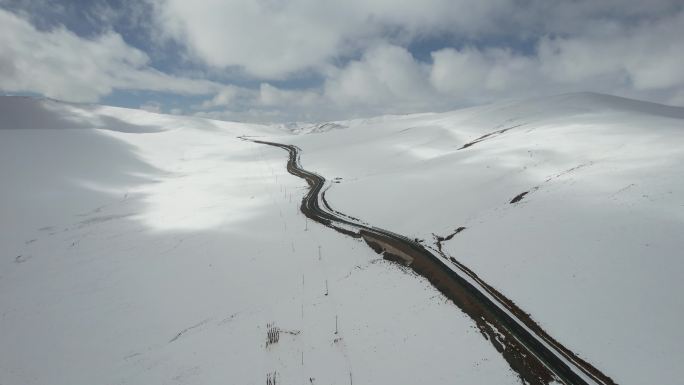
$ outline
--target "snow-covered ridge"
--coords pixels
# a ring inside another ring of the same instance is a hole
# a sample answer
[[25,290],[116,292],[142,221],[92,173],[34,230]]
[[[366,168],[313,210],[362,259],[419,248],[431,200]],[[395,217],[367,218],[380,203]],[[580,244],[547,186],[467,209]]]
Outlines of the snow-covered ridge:
[[278,127],[287,132],[290,132],[294,134],[307,134],[327,132],[327,131],[346,128],[346,126],[340,124],[335,122],[313,123],[305,123],[296,122],[292,123],[279,124],[275,126]]
[[0,129],[100,129],[125,133],[145,133],[158,132],[184,128],[193,129],[214,129],[219,128],[228,129],[253,128],[276,133],[276,129],[269,129],[263,125],[240,123],[236,123],[184,116],[160,114],[141,110],[90,104],[67,103],[45,98],[39,98],[20,96],[0,96],[0,114],[3,118],[0,124]]

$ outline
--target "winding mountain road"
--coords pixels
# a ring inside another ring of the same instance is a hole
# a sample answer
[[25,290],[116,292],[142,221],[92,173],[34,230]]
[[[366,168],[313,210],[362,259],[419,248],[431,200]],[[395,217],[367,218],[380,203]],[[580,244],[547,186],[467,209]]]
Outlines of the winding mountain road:
[[301,211],[309,218],[348,236],[363,239],[368,245],[387,259],[403,264],[425,278],[464,312],[473,319],[482,335],[492,344],[525,383],[544,385],[556,381],[566,384],[592,384],[615,385],[612,379],[565,347],[547,333],[526,313],[493,287],[482,280],[471,270],[453,258],[448,259],[432,252],[418,241],[362,222],[332,209],[325,199],[326,181],[322,176],[302,168],[299,159],[300,150],[296,146],[241,137],[241,139],[286,150],[289,154],[287,169],[289,173],[305,180],[310,188],[301,203]]

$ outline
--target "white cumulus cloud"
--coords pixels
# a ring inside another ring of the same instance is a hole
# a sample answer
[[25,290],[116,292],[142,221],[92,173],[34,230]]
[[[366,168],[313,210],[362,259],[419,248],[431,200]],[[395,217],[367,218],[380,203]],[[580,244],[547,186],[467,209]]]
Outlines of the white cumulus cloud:
[[33,92],[57,99],[80,102],[93,102],[117,89],[162,91],[184,94],[208,94],[218,89],[218,85],[209,81],[178,77],[158,71],[148,66],[149,58],[147,54],[126,44],[120,35],[114,32],[109,32],[90,39],[83,38],[62,27],[46,31],[38,30],[26,20],[10,12],[0,9],[0,89],[11,92]]

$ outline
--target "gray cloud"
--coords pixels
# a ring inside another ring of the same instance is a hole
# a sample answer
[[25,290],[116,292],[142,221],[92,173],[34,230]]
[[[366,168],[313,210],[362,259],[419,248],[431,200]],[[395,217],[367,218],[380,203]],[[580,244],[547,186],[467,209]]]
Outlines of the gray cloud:
[[[396,113],[449,108],[497,99],[586,90],[618,94],[668,103],[681,103],[684,73],[678,68],[683,61],[684,11],[679,0],[657,0],[646,3],[632,0],[579,1],[517,0],[423,0],[419,1],[355,0],[334,3],[299,0],[285,2],[261,1],[206,1],[189,3],[181,0],[158,0],[160,30],[184,42],[198,59],[215,67],[238,68],[256,79],[282,79],[303,71],[323,74],[323,85],[305,91],[306,98],[278,98],[263,105],[264,98],[243,94],[255,102],[247,103],[252,114],[267,108],[272,117],[275,109],[300,108],[308,103],[322,118],[392,112]],[[430,63],[418,61],[406,48],[410,42],[442,37],[446,45],[432,52]],[[265,94],[264,86],[255,93]]]
[[[87,39],[64,28],[38,29],[12,12],[0,11],[0,90],[29,91],[67,100],[94,101],[116,89],[144,90],[207,95],[204,101],[192,103],[184,112],[227,119],[254,120],[318,120],[388,113],[402,113],[447,109],[504,98],[514,98],[577,91],[597,91],[673,104],[684,104],[684,72],[679,69],[684,61],[684,10],[681,0],[654,0],[647,2],[631,0],[576,1],[544,0],[350,0],[345,2],[252,0],[248,1],[200,0],[147,0],[147,4],[122,10],[105,3],[87,12],[96,20],[104,20],[109,27]],[[152,45],[141,50],[128,45],[114,29],[121,20],[140,24]],[[161,54],[165,62],[174,53],[179,62],[196,64],[199,68],[190,78],[156,70],[150,63]],[[170,42],[174,52],[158,52]],[[45,3],[41,0],[22,0],[21,4]],[[312,84],[298,81],[303,78],[320,79]]]
[[409,0],[400,2],[385,0],[350,0],[343,2],[326,2],[306,0],[276,1],[217,1],[153,0],[157,10],[157,23],[169,36],[182,41],[201,59],[214,66],[236,66],[244,68],[248,73],[261,78],[280,78],[294,72],[310,69],[323,70],[337,59],[363,52],[379,42],[395,43],[434,36],[452,36],[461,41],[477,41],[484,39],[501,38],[503,44],[515,44],[517,39],[537,39],[547,36],[579,36],[586,33],[596,34],[613,29],[621,29],[642,21],[655,21],[682,12],[682,3],[678,0],[653,0],[648,2],[629,0],[577,0],[572,2],[541,0]]

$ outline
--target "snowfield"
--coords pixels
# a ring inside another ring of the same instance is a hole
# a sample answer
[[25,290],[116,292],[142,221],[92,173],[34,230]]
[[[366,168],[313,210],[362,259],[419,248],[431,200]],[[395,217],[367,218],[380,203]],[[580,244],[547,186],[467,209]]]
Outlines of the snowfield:
[[544,99],[506,102],[450,112],[392,116],[311,125],[265,126],[164,115],[121,108],[70,104],[22,97],[0,97],[0,384],[266,384],[274,377],[277,384],[515,384],[521,381],[469,318],[420,276],[383,258],[365,244],[306,219],[298,209],[307,183],[286,173],[286,152],[238,139],[242,135],[299,146],[302,166],[333,181],[326,198],[336,210],[424,243],[461,262],[516,303],[556,339],[620,384],[679,384],[684,373],[684,332],[679,325],[684,315],[684,259],[684,109],[595,94],[569,94]]
[[[303,166],[343,181],[330,190],[327,197],[340,211],[393,231],[434,242],[436,236],[446,237],[459,227],[467,228],[442,245],[445,252],[462,262],[518,304],[558,340],[620,383],[679,384],[682,374],[684,333],[679,325],[684,314],[684,252],[684,109],[664,106],[590,93],[563,95],[541,100],[510,102],[446,113],[397,116],[338,123],[348,128],[288,139],[301,148]],[[511,204],[512,199],[527,192],[519,202]]]
[[[469,319],[440,296],[429,284],[381,258],[364,244],[306,220],[298,209],[306,184],[285,171],[286,152],[239,140],[236,136],[283,133],[267,127],[158,115],[141,111],[4,97],[0,99],[0,176],[3,184],[0,192],[0,384],[264,384],[274,372],[278,384],[414,383],[478,382],[515,384],[518,380],[497,352],[482,338]],[[273,330],[279,330],[277,343],[266,345]]]

